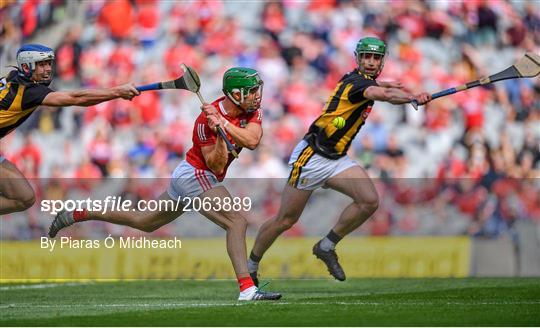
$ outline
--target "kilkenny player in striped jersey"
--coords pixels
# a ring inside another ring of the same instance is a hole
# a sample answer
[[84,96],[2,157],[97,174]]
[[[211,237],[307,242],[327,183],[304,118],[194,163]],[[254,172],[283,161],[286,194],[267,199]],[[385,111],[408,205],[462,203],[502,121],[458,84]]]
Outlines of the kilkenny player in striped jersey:
[[[139,94],[132,83],[107,89],[63,91],[53,91],[49,86],[53,78],[54,53],[51,48],[37,44],[28,44],[22,46],[18,51],[16,56],[17,64],[16,70],[12,70],[7,77],[0,78],[0,139],[7,135],[29,118],[34,111],[41,105],[54,107],[75,106],[91,106],[106,101],[118,98],[131,99]],[[2,179],[0,185],[0,215],[23,211],[32,206],[35,201],[34,191],[20,170],[0,153],[0,175]]]
[[374,213],[378,206],[378,197],[375,187],[363,168],[347,156],[347,152],[353,140],[369,116],[375,101],[382,101],[394,104],[405,104],[414,99],[420,104],[425,104],[431,99],[429,94],[424,92],[414,95],[406,90],[400,82],[377,82],[376,79],[382,71],[386,54],[386,44],[378,38],[366,37],[358,41],[355,52],[357,68],[343,76],[329,98],[320,116],[313,122],[304,138],[298,143],[289,160],[290,176],[283,192],[281,206],[277,216],[264,223],[259,230],[248,263],[248,268],[253,279],[257,282],[257,273],[260,260],[279,235],[291,227],[297,222],[312,192],[319,187],[331,188],[352,198],[352,202],[342,212],[339,219],[326,236],[314,245],[313,254],[325,263],[331,275],[342,282],[346,278],[335,251],[336,244],[344,237],[356,229]]

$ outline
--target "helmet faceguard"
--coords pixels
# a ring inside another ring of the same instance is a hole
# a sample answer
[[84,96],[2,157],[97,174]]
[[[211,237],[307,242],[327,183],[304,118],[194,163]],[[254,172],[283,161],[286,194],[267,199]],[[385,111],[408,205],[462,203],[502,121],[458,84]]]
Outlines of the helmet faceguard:
[[[36,68],[36,63],[44,61],[52,61],[53,68],[54,66],[54,51],[50,48],[42,45],[36,44],[26,44],[21,47],[17,52],[17,66],[20,76],[30,79],[34,73]],[[51,73],[51,74],[47,79],[43,79],[35,82],[41,83],[39,84],[49,85],[52,81],[54,73],[54,68]],[[28,72],[23,69],[23,64],[26,64],[28,68]]]
[[[263,83],[257,71],[249,68],[235,67],[226,71],[223,77],[223,92],[233,103],[247,112],[253,112],[259,109],[263,90]],[[234,98],[233,94],[237,92],[240,93],[240,99],[238,100]]]
[[[359,40],[356,47],[355,52],[354,52],[359,71],[374,78],[378,77],[382,71],[384,64],[386,53],[387,48],[385,43],[381,40],[377,38],[373,37],[367,37]],[[365,69],[362,64],[362,57],[367,53],[372,54],[377,54],[382,56],[380,65],[376,72],[372,73],[368,73]]]

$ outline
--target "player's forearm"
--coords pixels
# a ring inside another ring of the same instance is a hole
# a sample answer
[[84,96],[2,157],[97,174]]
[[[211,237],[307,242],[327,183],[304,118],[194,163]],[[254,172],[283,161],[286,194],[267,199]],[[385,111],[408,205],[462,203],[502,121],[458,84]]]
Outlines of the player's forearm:
[[214,149],[206,159],[206,164],[214,173],[218,174],[222,173],[228,161],[228,153],[226,144],[224,140],[220,137],[218,137],[214,146]]
[[384,101],[394,104],[403,104],[408,103],[412,100],[414,99],[414,95],[401,89],[393,88],[387,88],[384,93],[384,97],[385,97]]
[[90,106],[98,104],[102,102],[107,101],[121,97],[121,92],[116,88],[112,88],[108,89],[89,89],[70,91],[69,94],[73,102],[72,104],[65,104],[67,105],[86,106]]
[[258,145],[260,141],[260,136],[256,133],[247,129],[238,127],[231,124],[225,124],[224,128],[227,134],[231,136],[237,146],[243,147],[247,148],[251,150],[255,149]]
[[392,83],[389,82],[379,81],[377,83],[380,87],[387,88],[392,88]]

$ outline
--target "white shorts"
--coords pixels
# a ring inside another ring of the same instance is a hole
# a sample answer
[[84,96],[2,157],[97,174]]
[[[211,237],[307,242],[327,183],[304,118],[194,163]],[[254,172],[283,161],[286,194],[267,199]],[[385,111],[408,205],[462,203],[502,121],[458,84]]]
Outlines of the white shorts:
[[210,171],[198,169],[194,167],[186,161],[184,160],[174,170],[167,192],[169,196],[174,200],[181,199],[185,197],[194,198],[202,194],[202,193],[215,187],[221,185],[216,176]]
[[301,140],[294,149],[288,164],[290,171],[288,184],[298,189],[305,190],[314,190],[325,185],[326,181],[349,168],[359,164],[347,156],[342,157],[338,159],[329,159],[317,154],[305,140]]

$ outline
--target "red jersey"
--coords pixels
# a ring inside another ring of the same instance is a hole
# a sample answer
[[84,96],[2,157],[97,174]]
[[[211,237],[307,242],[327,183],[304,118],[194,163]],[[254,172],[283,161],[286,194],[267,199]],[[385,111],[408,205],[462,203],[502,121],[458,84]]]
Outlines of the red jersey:
[[[217,134],[210,128],[205,114],[201,113],[195,121],[192,140],[193,144],[192,148],[187,152],[186,157],[187,162],[196,168],[213,172],[219,181],[223,181],[230,163],[234,160],[234,156],[229,153],[227,163],[222,174],[219,175],[214,172],[207,166],[201,150],[202,147],[214,145],[216,142]],[[222,103],[225,97],[222,97],[211,103],[231,125],[232,124],[238,127],[245,128],[248,123],[256,123],[260,125],[262,122],[262,115],[261,108],[251,113],[243,113],[237,117],[230,117],[225,110]],[[241,147],[236,147],[233,140],[230,136],[227,136],[229,140],[236,148],[239,154]]]

